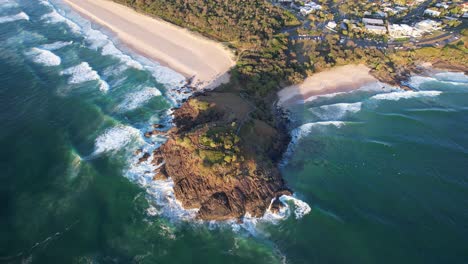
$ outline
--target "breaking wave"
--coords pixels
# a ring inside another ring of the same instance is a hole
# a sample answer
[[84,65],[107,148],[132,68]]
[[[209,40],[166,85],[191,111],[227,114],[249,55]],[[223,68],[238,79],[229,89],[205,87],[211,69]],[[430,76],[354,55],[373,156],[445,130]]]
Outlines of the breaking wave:
[[39,0],[39,3],[45,6],[49,7],[53,7],[51,3],[47,0]]
[[291,156],[300,140],[311,133],[314,128],[318,128],[323,127],[332,126],[336,128],[339,128],[351,122],[337,121],[322,121],[318,122],[307,123],[302,125],[294,129],[290,132],[291,140],[286,151],[284,152],[282,163],[281,161],[280,166],[284,166],[287,165],[289,157]]
[[0,24],[5,23],[22,20],[29,20],[29,16],[25,13],[24,12],[20,12],[20,13],[14,15],[4,16],[0,17]]
[[294,204],[294,212],[296,219],[299,219],[310,213],[311,209],[309,205],[306,203],[292,196],[284,195],[283,195],[278,199],[284,204],[291,202]]
[[440,72],[442,73],[437,73],[432,76],[433,77],[425,76],[420,76],[416,75],[411,77],[408,82],[407,84],[411,87],[416,89],[420,89],[423,84],[431,82],[444,83],[455,85],[466,85],[468,82],[468,78],[464,73],[460,72]]
[[133,141],[142,141],[141,134],[139,130],[129,126],[119,125],[108,129],[95,140],[95,149],[92,155],[97,155],[108,152],[114,152],[119,150],[131,143]]
[[18,7],[18,3],[16,1],[10,0],[0,0],[0,6],[2,9],[5,8],[11,8]]
[[111,41],[108,41],[108,43],[102,47],[102,54],[105,55],[109,55],[119,59],[119,60],[123,62],[128,66],[139,70],[143,69],[143,66],[138,62],[129,56],[123,53],[118,49],[115,46]]
[[101,79],[98,73],[91,68],[87,62],[82,62],[81,64],[71,67],[62,71],[61,72],[62,75],[68,75],[70,76],[68,80],[69,84],[76,84],[91,81],[98,81],[99,83],[99,89],[104,92],[108,91],[109,87],[107,83]]
[[152,87],[148,87],[133,93],[128,94],[121,104],[117,107],[120,110],[133,110],[143,105],[153,98],[157,96],[161,96],[161,92],[157,89]]
[[397,101],[401,99],[406,99],[422,97],[435,97],[441,94],[443,92],[439,91],[400,91],[398,92],[394,92],[379,94],[371,97],[370,99],[381,100],[386,100]]
[[321,120],[329,121],[330,120],[339,120],[347,115],[359,112],[361,109],[362,105],[361,101],[356,103],[340,103],[310,108],[309,110]]
[[41,17],[41,20],[43,20],[53,24],[63,23],[67,25],[70,29],[72,32],[77,34],[81,33],[81,28],[74,22],[58,13],[54,8],[50,13],[46,14]]
[[40,64],[46,66],[57,66],[61,64],[61,58],[53,53],[51,51],[38,48],[33,48],[24,54],[30,56],[32,61],[38,64]]

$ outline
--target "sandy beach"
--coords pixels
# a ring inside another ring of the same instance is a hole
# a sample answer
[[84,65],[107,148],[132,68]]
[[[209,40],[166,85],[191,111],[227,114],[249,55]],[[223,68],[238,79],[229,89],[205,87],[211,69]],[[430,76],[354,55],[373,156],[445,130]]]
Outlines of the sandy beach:
[[106,0],[64,0],[70,7],[99,24],[114,32],[121,41],[139,53],[162,63],[183,74],[188,78],[194,77],[192,84],[199,88],[214,88],[220,84],[229,81],[228,71],[235,63],[233,54],[221,44],[164,21],[141,14],[128,7]]
[[347,65],[333,68],[329,70],[318,73],[306,78],[304,82],[300,84],[287,87],[278,92],[279,99],[279,103],[284,106],[301,103],[303,103],[318,95],[330,94],[340,92],[346,92],[354,90],[366,85],[378,81],[369,73],[370,69],[364,65]]

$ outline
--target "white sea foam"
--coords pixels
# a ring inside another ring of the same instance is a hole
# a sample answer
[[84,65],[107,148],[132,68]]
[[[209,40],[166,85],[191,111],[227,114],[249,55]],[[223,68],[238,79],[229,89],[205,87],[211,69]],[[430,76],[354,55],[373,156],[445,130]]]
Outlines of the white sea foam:
[[41,20],[43,20],[53,24],[62,23],[66,24],[70,29],[73,32],[77,34],[81,33],[81,28],[74,22],[58,13],[54,8],[50,13],[46,14],[41,17]]
[[130,67],[141,70],[143,69],[143,66],[138,62],[115,47],[115,45],[109,40],[107,44],[105,44],[102,48],[102,54],[105,55],[109,55],[119,59],[120,60]]
[[[130,161],[130,165],[128,169],[125,173],[125,176],[146,190],[148,200],[154,204],[150,211],[152,215],[162,215],[175,221],[188,220],[194,221],[196,214],[198,210],[196,209],[187,210],[183,208],[180,202],[176,199],[173,188],[174,184],[172,179],[160,180],[154,180],[154,170],[159,167],[151,163],[153,156],[152,156],[146,161],[142,162],[138,162],[138,157],[132,157]],[[161,138],[152,144],[147,144],[143,146],[143,151],[151,154],[153,150],[161,145],[165,141]]]
[[440,72],[442,73],[437,73],[432,76],[434,77],[416,75],[411,77],[408,82],[407,84],[411,87],[416,89],[420,89],[423,84],[430,82],[437,82],[450,84],[455,85],[466,85],[468,82],[468,75],[467,77],[464,73],[456,72]]
[[152,87],[147,87],[137,92],[136,92],[128,94],[121,104],[117,107],[120,110],[132,110],[137,108],[143,105],[153,98],[157,96],[161,96],[161,92],[157,89]]
[[394,92],[379,94],[376,95],[371,97],[370,99],[381,100],[388,100],[397,101],[401,99],[406,99],[422,97],[435,97],[441,94],[443,92],[439,91],[401,91],[397,92]]
[[284,195],[283,194],[280,198],[280,201],[284,203],[287,203],[292,202],[294,205],[294,212],[297,220],[298,219],[299,219],[310,213],[311,209],[309,205],[306,203],[292,196]]
[[0,17],[0,24],[2,23],[6,23],[15,21],[24,20],[29,20],[29,16],[25,13],[24,12],[20,12],[20,13],[14,15],[4,16]]
[[45,6],[49,7],[53,7],[51,3],[47,0],[39,0],[39,3]]
[[449,82],[454,83],[460,83],[467,84],[468,82],[468,77],[465,73],[461,72],[442,72],[434,75],[434,76],[437,80]]
[[91,81],[98,81],[100,90],[104,92],[108,91],[109,87],[107,83],[101,79],[98,73],[91,68],[87,62],[82,62],[81,64],[71,67],[62,71],[61,72],[62,75],[68,75],[70,76],[68,80],[69,84],[76,84]]
[[288,162],[289,157],[290,157],[295,149],[298,142],[304,137],[308,135],[312,132],[314,128],[318,128],[316,129],[332,126],[336,128],[339,128],[351,122],[337,121],[322,121],[318,122],[307,123],[302,125],[292,130],[290,134],[291,136],[291,140],[289,144],[287,149],[284,154],[283,159],[280,165],[285,166]]
[[16,1],[12,0],[0,0],[0,8],[2,9],[7,8],[11,8],[18,7],[19,5]]
[[292,141],[296,141],[312,132],[312,129],[316,127],[325,126],[333,126],[339,128],[346,124],[346,122],[340,121],[324,121],[320,122],[316,122],[308,123],[302,125],[295,129],[291,132]]
[[327,121],[332,120],[339,120],[347,115],[359,112],[361,109],[362,105],[361,101],[356,103],[340,103],[310,108],[309,111],[316,115],[321,120]]
[[304,100],[302,101],[307,102],[309,102],[314,101],[320,99],[324,99],[331,98],[342,95],[353,94],[357,92],[382,92],[393,91],[397,89],[393,86],[381,82],[375,81],[364,85],[357,89],[345,92],[338,92],[326,94],[318,95],[311,96]]
[[57,66],[61,64],[61,60],[60,57],[51,52],[52,51],[36,48],[31,48],[28,52],[24,53],[29,56],[33,62],[46,66]]
[[134,141],[142,141],[141,135],[140,131],[130,126],[119,125],[108,129],[95,140],[95,149],[93,155],[97,155],[108,152],[113,152],[117,151],[121,149],[129,144]]
[[58,41],[53,43],[41,45],[39,48],[47,50],[51,50],[52,51],[60,49],[70,45],[73,44],[73,41],[67,41],[69,42],[62,41]]

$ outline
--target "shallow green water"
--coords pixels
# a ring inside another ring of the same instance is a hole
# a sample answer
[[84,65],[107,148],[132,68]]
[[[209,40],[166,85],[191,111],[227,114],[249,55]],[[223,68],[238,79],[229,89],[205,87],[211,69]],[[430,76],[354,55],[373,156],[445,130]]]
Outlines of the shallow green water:
[[[112,42],[84,20],[45,1],[0,0],[0,246],[0,263],[341,263],[465,263],[468,259],[468,114],[468,88],[466,76],[441,74],[433,78],[415,78],[411,85],[425,91],[405,99],[401,95],[369,89],[327,98],[320,98],[293,109],[295,141],[282,169],[288,182],[300,198],[312,207],[312,211],[299,220],[292,216],[275,224],[265,221],[255,226],[253,220],[244,225],[195,223],[171,200],[170,183],[155,185],[149,182],[144,167],[134,167],[134,151],[138,148],[153,149],[164,140],[157,138],[147,140],[141,136],[154,122],[170,126],[168,112],[184,95],[173,91],[180,89],[182,76],[136,55],[116,50]],[[396,100],[371,96],[384,94]]]

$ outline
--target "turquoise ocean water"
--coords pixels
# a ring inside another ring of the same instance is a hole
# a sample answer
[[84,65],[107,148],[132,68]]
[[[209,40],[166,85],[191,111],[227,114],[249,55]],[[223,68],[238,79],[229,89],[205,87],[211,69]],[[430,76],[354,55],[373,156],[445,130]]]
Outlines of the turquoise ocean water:
[[290,210],[299,213],[277,218],[270,215],[263,220],[248,219],[244,225],[194,222],[192,212],[182,210],[172,195],[171,182],[150,181],[152,168],[148,164],[136,165],[134,152],[139,148],[150,150],[161,144],[165,138],[146,139],[141,135],[155,123],[165,124],[165,130],[170,127],[170,110],[185,97],[182,75],[128,51],[103,30],[66,9],[59,1],[19,0],[0,0],[0,263],[466,263],[468,258],[468,79],[461,74],[440,73],[430,77],[414,77],[409,84],[419,92],[410,93],[366,87],[351,93],[316,98],[291,110],[293,139],[281,169],[298,198],[310,205],[311,211],[301,218],[295,217],[307,212],[307,205],[292,199]]

